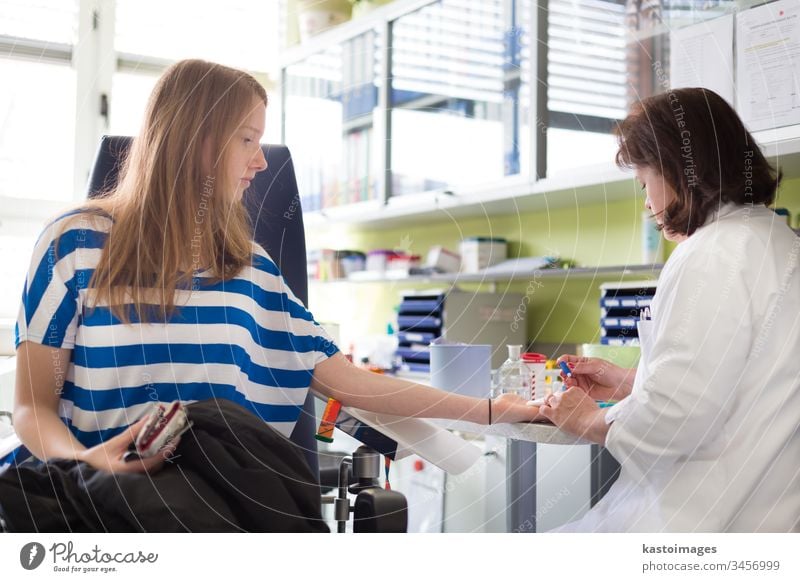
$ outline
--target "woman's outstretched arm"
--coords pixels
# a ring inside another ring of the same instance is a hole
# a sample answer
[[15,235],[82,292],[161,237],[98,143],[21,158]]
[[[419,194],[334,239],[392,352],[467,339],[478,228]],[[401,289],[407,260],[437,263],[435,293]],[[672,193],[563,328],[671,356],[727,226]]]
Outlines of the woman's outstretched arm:
[[[319,394],[339,400],[343,405],[375,412],[406,417],[458,419],[483,424],[489,424],[489,399],[474,398],[448,392],[402,379],[370,372],[354,366],[339,352],[316,366],[311,388]],[[540,419],[537,407],[527,405],[522,398],[511,395],[505,395],[492,401],[492,423],[503,422],[522,422]]]

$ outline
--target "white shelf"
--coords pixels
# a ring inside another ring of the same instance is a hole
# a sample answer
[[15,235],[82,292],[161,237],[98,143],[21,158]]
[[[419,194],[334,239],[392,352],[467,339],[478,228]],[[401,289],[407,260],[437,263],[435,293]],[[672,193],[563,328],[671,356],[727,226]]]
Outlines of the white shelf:
[[443,219],[476,216],[508,214],[629,199],[638,195],[638,189],[631,174],[624,173],[611,164],[584,168],[538,181],[518,176],[509,177],[494,183],[455,190],[439,190],[392,197],[388,202],[369,209],[359,206],[346,206],[304,213],[304,222],[310,226],[322,226],[332,224],[351,224],[376,228],[435,222]]
[[527,281],[534,277],[538,279],[549,278],[575,278],[584,279],[605,278],[611,276],[639,276],[656,278],[664,265],[658,264],[647,265],[602,266],[594,267],[579,267],[567,269],[551,268],[541,269],[533,272],[529,271],[510,273],[443,274],[426,276],[421,275],[409,276],[404,278],[390,277],[376,277],[372,279],[339,279],[323,281],[315,280],[309,280],[310,284],[373,283],[401,283],[405,284],[424,283],[491,283],[499,281]]
[[[422,224],[454,218],[508,214],[605,203],[639,197],[643,197],[631,172],[624,172],[610,162],[568,171],[537,181],[515,175],[494,183],[452,191],[440,190],[393,197],[385,204],[375,201],[368,208],[363,203],[304,213],[304,220],[308,226],[323,226],[335,224],[348,224],[374,229],[413,224]],[[754,133],[770,162],[782,169],[784,179],[800,178],[800,126],[791,126]]]

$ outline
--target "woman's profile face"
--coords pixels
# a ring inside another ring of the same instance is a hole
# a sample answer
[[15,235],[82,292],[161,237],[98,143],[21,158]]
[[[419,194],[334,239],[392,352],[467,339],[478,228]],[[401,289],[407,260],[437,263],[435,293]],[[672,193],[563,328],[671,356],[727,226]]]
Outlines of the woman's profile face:
[[[645,207],[653,214],[656,221],[659,225],[663,225],[663,214],[665,209],[677,198],[677,194],[660,173],[652,167],[646,166],[641,166],[636,168],[636,177],[645,193],[646,197],[645,203]],[[677,242],[684,240],[684,236],[673,233],[667,229],[663,229],[663,234],[666,239]]]
[[238,126],[230,140],[228,147],[228,180],[236,200],[241,199],[243,192],[250,184],[255,174],[267,168],[267,163],[260,145],[260,141],[264,133],[266,108],[261,100],[255,99],[242,123]]

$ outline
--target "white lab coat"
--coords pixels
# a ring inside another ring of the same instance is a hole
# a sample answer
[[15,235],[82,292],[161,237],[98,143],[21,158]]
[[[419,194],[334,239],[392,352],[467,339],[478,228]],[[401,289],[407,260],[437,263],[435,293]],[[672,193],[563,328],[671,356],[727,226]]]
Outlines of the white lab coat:
[[620,477],[603,499],[580,520],[563,527],[559,531],[632,531],[721,532],[800,531],[800,270],[798,266],[800,239],[787,227],[784,220],[765,207],[728,205],[723,206],[715,217],[676,248],[662,271],[652,309],[652,321],[640,322],[642,355],[631,395],[607,412],[606,420],[611,423],[605,445],[622,466]]

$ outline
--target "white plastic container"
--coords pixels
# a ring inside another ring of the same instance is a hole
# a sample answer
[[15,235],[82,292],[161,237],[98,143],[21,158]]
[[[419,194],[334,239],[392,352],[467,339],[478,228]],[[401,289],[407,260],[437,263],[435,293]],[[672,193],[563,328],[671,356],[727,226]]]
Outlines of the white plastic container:
[[387,275],[396,275],[404,277],[409,275],[410,269],[419,267],[420,263],[420,257],[417,255],[398,254],[389,257],[386,264],[386,271]]
[[395,251],[386,249],[377,249],[368,252],[365,263],[365,270],[368,271],[378,273],[384,273],[388,267],[389,259],[397,254]]
[[477,273],[489,266],[502,262],[507,259],[507,248],[508,244],[506,240],[502,238],[482,237],[470,237],[461,241],[459,248],[461,256],[461,271],[465,273]]
[[485,398],[489,396],[491,385],[491,360],[492,346],[488,344],[430,344],[430,355],[431,385],[440,389],[477,398]]
[[543,354],[535,353],[523,353],[522,360],[530,371],[531,377],[531,391],[533,400],[543,399],[548,395],[547,390],[547,384],[545,380],[545,374],[547,357]]
[[428,252],[426,266],[431,268],[435,268],[445,273],[456,273],[460,270],[461,262],[461,257],[457,254],[450,251],[441,246],[432,246]]

